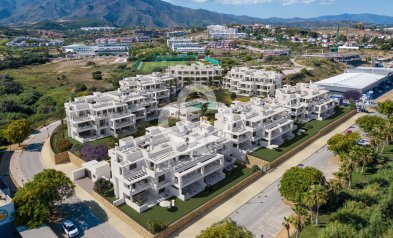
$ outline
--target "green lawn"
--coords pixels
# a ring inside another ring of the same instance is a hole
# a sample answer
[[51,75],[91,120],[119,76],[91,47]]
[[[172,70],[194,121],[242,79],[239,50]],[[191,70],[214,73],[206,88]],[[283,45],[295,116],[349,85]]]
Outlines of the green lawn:
[[273,161],[283,154],[299,145],[319,132],[323,128],[335,121],[344,115],[352,110],[351,108],[347,107],[338,107],[336,114],[333,115],[325,120],[321,121],[314,120],[305,124],[310,127],[304,134],[300,136],[296,136],[292,140],[286,141],[278,148],[273,150],[272,149],[262,148],[258,150],[251,154],[251,155],[265,160],[271,162]]
[[139,71],[144,74],[147,74],[153,72],[158,72],[162,70],[160,69],[168,68],[166,67],[171,66],[183,64],[190,64],[195,63],[192,61],[159,61],[155,62],[142,62]]
[[[140,214],[127,205],[125,204],[119,207],[120,209],[133,219],[145,227],[147,226],[147,222],[151,220],[156,220],[161,222],[165,225],[168,226],[177,220],[206,203],[208,201],[230,188],[252,174],[253,173],[251,169],[245,167],[243,168],[237,168],[231,171],[229,175],[222,181],[213,186],[209,191],[206,190],[192,198],[184,202],[177,198],[176,199],[176,205],[175,209],[168,210],[157,205],[147,211]],[[106,194],[105,196],[108,201],[113,202],[116,198],[111,194]]]
[[[63,127],[59,126],[54,132],[52,136],[52,140],[51,143],[52,148],[55,153],[59,153],[59,150],[57,149],[56,142],[59,140],[63,139],[67,139],[71,142],[73,146],[72,148],[79,148],[76,150],[81,150],[82,145],[81,143],[69,137],[68,136],[67,127],[65,124]],[[113,137],[106,137],[90,142],[89,143],[95,146],[103,145],[107,145],[110,148],[112,148],[117,140]]]

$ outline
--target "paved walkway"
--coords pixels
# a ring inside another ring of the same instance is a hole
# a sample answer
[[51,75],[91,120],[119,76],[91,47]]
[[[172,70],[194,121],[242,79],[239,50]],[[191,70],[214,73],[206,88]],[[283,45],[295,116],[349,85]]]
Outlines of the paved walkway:
[[[122,236],[128,238],[128,237],[137,238],[142,237],[137,233],[130,227],[104,206],[100,206],[105,212],[107,216],[107,223],[112,227],[116,229],[116,233],[120,233],[118,236],[114,236],[112,231],[112,235],[106,234],[98,234],[102,237],[110,237],[119,238]],[[50,158],[50,141],[46,140],[42,148],[41,157],[43,165],[47,168],[52,168],[64,172],[67,176],[71,177],[71,172],[78,168],[77,166],[71,163],[64,163],[56,166]],[[99,205],[98,201],[85,190],[76,183],[75,191],[77,196],[80,200],[89,202],[93,201]],[[94,235],[87,232],[84,234],[89,237],[98,237],[97,234]],[[109,228],[101,228],[100,227],[101,231],[105,231]]]
[[358,113],[329,133],[312,143],[300,152],[296,154],[290,159],[268,174],[255,182],[246,188],[241,192],[209,212],[209,213],[197,220],[191,225],[172,236],[177,237],[183,237],[185,238],[194,237],[207,227],[228,217],[240,207],[272,184],[282,176],[286,170],[299,164],[305,159],[326,145],[327,140],[334,135],[342,132],[354,124],[357,118],[365,114]]

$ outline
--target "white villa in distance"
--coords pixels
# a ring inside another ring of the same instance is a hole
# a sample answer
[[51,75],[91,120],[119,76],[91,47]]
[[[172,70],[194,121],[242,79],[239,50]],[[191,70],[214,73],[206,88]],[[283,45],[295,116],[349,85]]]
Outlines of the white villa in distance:
[[120,140],[119,145],[109,151],[111,162],[112,179],[115,195],[117,199],[113,204],[118,205],[125,203],[137,211],[142,212],[171,197],[175,196],[184,201],[203,191],[207,187],[215,184],[225,178],[224,169],[231,170],[236,160],[240,160],[245,157],[235,157],[233,153],[234,149],[231,141],[223,137],[223,132],[212,126],[202,118],[200,122],[194,123],[187,121],[178,122],[176,126],[168,128],[160,127],[150,127],[146,129],[146,135],[138,138],[129,137]]
[[253,69],[246,67],[237,67],[232,69],[224,78],[222,83],[224,87],[237,94],[250,97],[254,96],[259,97],[274,97],[277,88],[281,88],[282,84],[283,75],[277,72],[273,71],[269,71],[263,70]]
[[239,33],[237,29],[235,28],[231,28],[224,25],[211,25],[207,26],[207,32],[208,38],[217,39],[233,39],[244,38],[246,37],[246,33]]
[[167,69],[167,74],[171,75],[175,77],[179,80],[186,83],[195,83],[210,84],[208,83],[216,84],[220,83],[220,79],[222,76],[222,71],[223,71],[222,67],[218,65],[206,64],[193,64],[191,65],[181,65],[169,66]]
[[275,98],[278,103],[279,104],[289,109],[291,113],[293,119],[297,118],[304,121],[317,120],[323,120],[330,116],[334,114],[334,110],[337,105],[337,101],[335,99],[331,99],[329,95],[329,91],[316,84],[310,83],[299,83],[294,86],[285,85],[281,88],[276,90]]
[[176,52],[187,53],[191,53],[202,54],[205,52],[206,48],[207,47],[199,43],[193,41],[192,39],[188,38],[171,38],[167,40],[167,46],[172,49],[172,51]]

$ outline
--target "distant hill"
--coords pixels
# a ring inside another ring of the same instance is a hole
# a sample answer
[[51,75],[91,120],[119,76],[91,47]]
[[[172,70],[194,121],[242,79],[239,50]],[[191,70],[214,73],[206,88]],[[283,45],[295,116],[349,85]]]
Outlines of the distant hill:
[[159,0],[0,0],[0,24],[5,25],[28,25],[40,22],[50,22],[68,20],[80,20],[86,22],[119,26],[135,26],[158,27],[191,26],[205,26],[211,24],[228,24],[232,23],[247,24],[260,23],[310,28],[315,27],[332,26],[340,22],[347,24],[354,22],[364,22],[374,24],[393,24],[393,17],[370,14],[346,14],[331,16],[324,16],[306,19],[300,18],[285,19],[281,18],[273,18],[263,19],[245,16],[238,16],[227,14],[223,14],[202,9],[193,9],[177,6],[167,2]]
[[188,8],[176,6],[164,1],[156,0],[55,0],[0,0],[0,24],[15,25],[29,24],[43,21],[89,19],[107,22],[119,26],[124,26],[133,25],[151,27],[195,26],[204,26],[210,24],[221,24],[240,23],[244,24],[261,23],[262,19],[244,16],[238,16],[227,14],[222,14],[201,9],[196,10]]
[[373,14],[363,13],[365,14],[350,14],[346,13],[344,14],[339,15],[321,16],[316,18],[312,18],[312,20],[323,21],[347,21],[360,22],[364,22],[374,24],[393,24],[393,17]]

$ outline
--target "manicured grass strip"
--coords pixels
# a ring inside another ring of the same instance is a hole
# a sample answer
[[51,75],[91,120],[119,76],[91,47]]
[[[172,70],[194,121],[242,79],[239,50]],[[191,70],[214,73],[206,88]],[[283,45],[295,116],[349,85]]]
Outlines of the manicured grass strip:
[[145,74],[158,71],[169,66],[171,66],[183,64],[190,64],[194,62],[190,61],[156,61],[154,62],[142,62],[142,64],[140,67],[140,72]]
[[[253,173],[251,169],[245,167],[241,168],[237,168],[233,170],[227,175],[225,179],[221,181],[209,189],[204,191],[192,198],[184,202],[177,198],[176,199],[176,208],[168,210],[157,205],[147,211],[140,214],[127,205],[124,204],[118,208],[121,210],[133,219],[145,227],[147,226],[147,222],[151,220],[155,220],[159,221],[163,224],[168,226],[174,222],[206,203],[213,198],[217,196],[249,176]],[[106,194],[105,197],[108,201],[113,202],[116,198],[111,194]]]
[[283,154],[301,144],[319,132],[323,128],[332,123],[352,110],[352,108],[346,107],[339,107],[336,113],[330,117],[322,121],[313,120],[305,124],[305,128],[307,125],[312,126],[310,130],[309,128],[305,133],[298,137],[295,130],[295,136],[292,140],[286,141],[277,149],[272,149],[262,148],[252,153],[251,155],[264,160],[271,162],[273,161]]

